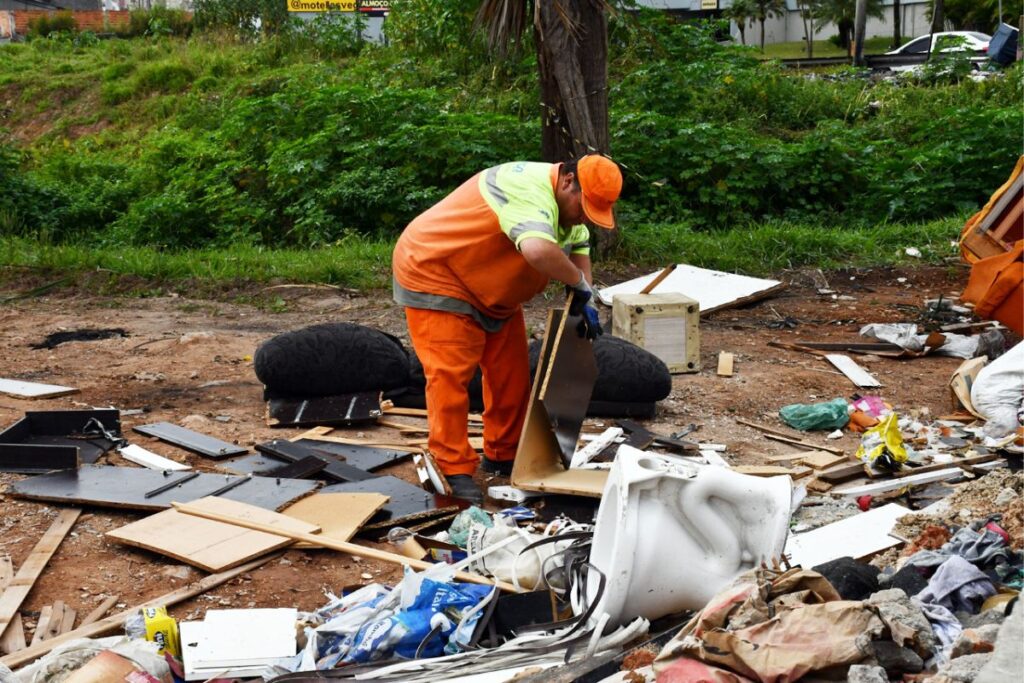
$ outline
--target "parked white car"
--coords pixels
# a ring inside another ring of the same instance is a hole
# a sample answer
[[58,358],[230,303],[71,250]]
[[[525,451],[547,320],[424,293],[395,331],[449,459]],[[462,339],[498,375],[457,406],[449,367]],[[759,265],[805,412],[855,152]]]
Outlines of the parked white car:
[[929,52],[929,43],[932,42],[931,51],[944,53],[965,51],[983,53],[987,52],[991,36],[983,33],[970,31],[953,31],[925,35],[914,39],[895,50],[885,53],[889,55],[904,55],[925,54]]

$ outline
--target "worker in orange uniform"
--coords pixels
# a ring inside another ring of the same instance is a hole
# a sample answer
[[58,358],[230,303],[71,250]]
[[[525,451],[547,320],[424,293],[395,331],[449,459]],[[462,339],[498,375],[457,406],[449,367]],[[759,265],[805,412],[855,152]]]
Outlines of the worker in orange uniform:
[[484,470],[509,474],[528,406],[530,383],[526,333],[522,305],[544,290],[552,278],[575,290],[571,313],[583,316],[579,331],[592,339],[602,332],[592,297],[588,222],[607,229],[614,228],[613,206],[622,190],[622,175],[614,161],[599,155],[586,155],[577,161],[558,164],[512,161],[479,173],[411,222],[400,236],[393,253],[394,299],[405,308],[412,343],[424,369],[429,428],[429,448],[456,495],[480,504],[484,497],[472,477],[481,461],[468,440],[468,385],[478,365],[483,372]]

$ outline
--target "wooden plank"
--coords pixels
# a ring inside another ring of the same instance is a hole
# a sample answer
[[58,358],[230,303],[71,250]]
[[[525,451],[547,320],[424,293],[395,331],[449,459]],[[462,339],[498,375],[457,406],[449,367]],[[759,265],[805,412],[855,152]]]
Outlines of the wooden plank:
[[[348,542],[344,542],[312,534],[289,530],[283,525],[269,526],[242,516],[220,514],[191,503],[187,504],[174,503],[174,508],[181,512],[198,516],[215,521],[238,525],[245,528],[279,535],[347,553],[361,557],[422,570],[434,567],[433,563],[415,559],[370,547]],[[487,578],[478,574],[462,571],[455,571],[454,577],[467,582],[490,586],[496,586],[508,592],[520,592],[512,584]]]
[[888,535],[895,523],[901,517],[912,512],[908,509],[896,504],[888,504],[805,533],[790,534],[785,549],[792,565],[798,564],[807,569],[841,557],[848,556],[858,559],[898,544],[899,540]]
[[780,466],[770,465],[738,465],[730,468],[739,473],[754,476],[766,477],[777,476],[789,476],[796,480],[810,474],[812,470],[806,467],[798,467],[792,469]]
[[938,471],[953,466],[969,468],[972,465],[990,462],[1001,457],[994,454],[988,454],[956,459],[950,462],[944,463],[939,463],[917,467],[909,467],[893,474],[894,477],[901,478],[924,473]]
[[842,489],[834,489],[831,493],[850,497],[880,493],[909,486],[942,481],[962,476],[964,472],[958,467],[948,467],[948,468],[930,472],[885,480],[879,480],[866,485],[849,487]]
[[24,630],[20,613],[15,613],[3,634],[0,638],[0,654],[4,655],[14,653],[24,649],[27,647]]
[[766,434],[766,438],[798,446],[812,450],[820,450],[840,455],[844,454],[842,450],[837,448],[807,442],[770,427],[751,422],[739,418],[735,418],[737,423],[756,429]]
[[280,553],[258,559],[228,571],[208,576],[197,582],[168,593],[95,622],[88,624],[26,649],[0,657],[0,663],[10,668],[15,669],[41,657],[60,645],[79,638],[90,638],[111,633],[123,629],[125,619],[143,608],[163,605],[169,607],[201,594],[223,584],[240,575],[253,570],[274,559],[279,558]]
[[855,478],[868,476],[867,467],[862,463],[858,462],[843,466],[829,469],[818,473],[817,478],[831,485],[844,482]]
[[107,597],[91,612],[81,620],[80,628],[98,621],[110,610],[117,601],[119,596],[113,595]]
[[[388,497],[378,493],[317,493],[302,499],[282,510],[282,514],[321,528],[320,536],[342,541],[349,541],[361,527],[382,507],[388,502]],[[295,547],[320,547],[297,543]]]
[[[388,401],[383,401],[382,406],[383,411],[387,414],[399,416],[417,417],[426,419],[428,415],[427,409],[396,407]],[[482,415],[470,413],[467,420],[470,422],[483,423]]]
[[718,355],[717,376],[729,377],[733,376],[734,360],[734,353],[722,352]]
[[780,462],[795,462],[803,459],[807,452],[799,452],[795,453],[791,453],[787,454],[766,456],[766,460],[773,463]]
[[55,551],[81,514],[81,510],[76,508],[61,510],[52,524],[36,544],[0,597],[0,636],[4,632],[39,577]]
[[775,341],[770,341],[766,344],[771,347],[800,352],[823,357],[827,355],[827,352],[818,350],[797,344]]
[[[163,511],[106,533],[107,537],[118,542],[162,554],[210,572],[224,571],[290,544],[290,540],[281,536],[247,529],[181,513],[173,509]],[[314,533],[320,530],[320,526],[252,506],[215,497],[206,497],[190,503],[199,509],[258,521],[268,527],[284,525],[289,529],[306,533]]]
[[16,398],[32,400],[58,397],[78,393],[80,389],[64,386],[30,382],[13,379],[0,378],[0,393],[9,395]]
[[676,268],[678,264],[670,264],[663,269],[658,275],[640,290],[639,294],[648,294],[671,274]]
[[869,388],[880,387],[883,385],[868,372],[849,357],[841,354],[829,354],[824,357],[845,376],[858,387],[863,388]]
[[46,639],[52,617],[53,606],[48,605],[41,608],[39,617],[30,645],[34,646]]
[[812,451],[804,454],[796,462],[818,470],[823,470],[849,461],[841,455],[837,455],[822,451]]
[[421,452],[422,450],[421,445],[427,443],[424,439],[400,441],[391,441],[373,440],[331,436],[327,434],[318,434],[312,435],[308,432],[302,435],[303,439],[358,446],[401,451],[412,453]]

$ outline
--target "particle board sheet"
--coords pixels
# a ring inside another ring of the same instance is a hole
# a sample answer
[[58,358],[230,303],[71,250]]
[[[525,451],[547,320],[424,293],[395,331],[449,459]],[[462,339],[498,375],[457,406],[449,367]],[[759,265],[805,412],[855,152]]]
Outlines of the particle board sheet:
[[[310,440],[301,440],[297,442],[282,440],[274,440],[256,445],[256,450],[263,454],[286,462],[295,463],[309,457],[315,457],[328,463],[321,472],[321,478],[328,479],[338,482],[361,481],[375,476],[364,468],[354,466],[348,463],[342,455],[337,455],[320,446],[329,443]],[[371,465],[380,462],[394,462],[394,460],[371,460]],[[369,449],[377,452],[383,449]],[[375,457],[379,454],[369,454]]]
[[336,493],[375,493],[387,496],[388,502],[364,525],[363,530],[384,529],[412,520],[420,520],[444,514],[465,506],[464,501],[428,492],[419,487],[392,476],[381,476],[366,480],[328,486],[320,490],[319,494]]
[[0,378],[0,393],[22,399],[38,399],[53,398],[78,393],[79,389],[65,386],[31,382],[13,379]]
[[848,356],[840,354],[829,354],[824,357],[845,376],[858,387],[863,388],[873,388],[883,386],[880,382]]
[[7,450],[9,456],[18,454],[17,448],[21,447],[26,462],[32,459],[42,459],[45,455],[66,461],[69,451],[63,450],[46,454],[46,449],[78,449],[78,463],[92,463],[116,445],[114,439],[121,436],[119,411],[112,409],[92,410],[44,411],[27,411],[24,417],[0,432],[0,444],[12,447]]
[[132,429],[138,433],[153,437],[213,459],[219,459],[247,453],[248,449],[202,434],[168,422],[161,422],[136,426]]
[[607,471],[598,470],[566,469],[561,450],[547,411],[538,397],[543,379],[547,374],[558,328],[562,327],[563,310],[553,309],[549,313],[541,348],[541,355],[535,372],[527,415],[518,447],[511,477],[511,485],[522,490],[598,497],[602,495],[608,475]]
[[291,443],[310,449],[314,455],[325,455],[356,468],[371,472],[402,461],[411,458],[413,450],[401,450],[353,444],[348,444],[316,439],[301,438]]
[[26,444],[6,444],[0,443],[0,471],[33,474],[48,472],[53,470],[74,469],[79,468],[79,448],[72,446],[50,446]]
[[[149,550],[178,560],[209,572],[219,572],[239,565],[292,543],[292,539],[182,513],[170,508],[106,533],[107,537],[124,544]],[[294,516],[286,517],[261,509],[216,497],[209,497],[193,501],[192,505],[220,514],[229,515],[292,531],[316,534],[322,527]]]
[[807,569],[838,558],[848,556],[858,559],[897,545],[901,541],[889,535],[897,519],[912,511],[897,504],[891,503],[804,533],[790,534],[785,549],[793,565],[798,564]]
[[[270,510],[276,510],[312,492],[319,485],[314,481],[201,473],[165,473],[142,468],[91,465],[82,467],[75,471],[54,472],[33,477],[12,484],[6,492],[15,497],[54,502],[157,511],[169,508],[171,502],[187,502],[208,496],[228,486],[233,487],[219,495],[223,498],[246,503]],[[158,494],[146,497],[147,492],[152,492],[176,481],[183,482]]]
[[217,467],[222,470],[237,474],[246,474],[265,475],[265,473],[279,467],[287,461],[278,460],[261,454],[251,454],[246,456],[218,462]]
[[542,385],[538,396],[546,411],[560,449],[563,464],[568,467],[574,455],[598,373],[593,347],[593,342],[578,334],[577,327],[582,320],[582,316],[571,316],[564,312],[563,318],[556,331],[556,335]]
[[[320,535],[341,541],[349,541],[362,526],[388,502],[388,496],[378,493],[317,493],[300,500],[282,510],[282,514],[321,528]],[[298,542],[295,547],[306,547],[305,542]]]
[[351,426],[372,423],[383,414],[380,405],[380,392],[365,392],[361,393],[301,399],[277,398],[268,401],[267,416],[267,425],[273,427]]
[[[698,301],[702,316],[714,311],[740,305],[768,297],[786,287],[782,282],[751,277],[680,264],[651,291],[658,293],[679,293]],[[638,294],[659,275],[660,271],[599,290],[598,296],[603,303],[611,305],[616,294]]]

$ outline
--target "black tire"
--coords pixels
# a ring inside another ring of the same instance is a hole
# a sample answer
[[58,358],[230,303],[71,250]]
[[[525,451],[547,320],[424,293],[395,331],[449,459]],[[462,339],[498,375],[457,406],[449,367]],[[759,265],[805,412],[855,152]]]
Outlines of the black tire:
[[[591,400],[595,402],[624,403],[650,403],[665,399],[672,391],[672,378],[665,363],[649,352],[627,341],[606,334],[597,338],[594,344],[594,351],[598,374]],[[540,352],[540,341],[532,341],[529,348],[531,374],[535,372]]]
[[385,391],[405,387],[409,381],[409,359],[399,339],[376,330],[351,323],[325,323],[281,334],[261,344],[254,355],[254,370],[260,381],[275,395],[304,397],[325,396],[368,391]]

